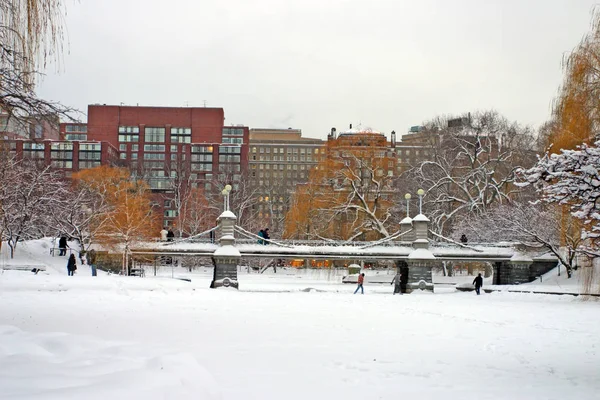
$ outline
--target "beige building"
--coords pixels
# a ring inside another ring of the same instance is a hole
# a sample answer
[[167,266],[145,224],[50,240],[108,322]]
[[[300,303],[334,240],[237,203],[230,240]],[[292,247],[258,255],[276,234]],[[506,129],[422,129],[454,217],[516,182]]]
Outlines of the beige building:
[[300,129],[250,129],[249,164],[249,185],[254,191],[257,202],[253,207],[260,226],[264,228],[269,227],[273,238],[280,237],[285,225],[285,217],[293,197],[297,185],[307,182],[310,170],[325,156],[326,142],[319,139],[303,138]]

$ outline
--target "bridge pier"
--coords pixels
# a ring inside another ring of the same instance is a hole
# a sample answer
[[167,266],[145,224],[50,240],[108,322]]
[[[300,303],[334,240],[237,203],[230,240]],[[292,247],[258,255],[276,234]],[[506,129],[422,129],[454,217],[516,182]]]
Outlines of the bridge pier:
[[408,273],[406,293],[409,293],[417,289],[434,291],[432,275],[432,266],[439,264],[434,255],[429,250],[429,241],[428,237],[429,227],[429,220],[424,214],[419,214],[412,219],[413,239],[413,249],[406,262],[406,268]]
[[217,220],[218,222],[220,235],[219,242],[220,247],[215,251],[212,257],[214,267],[213,278],[210,288],[227,287],[239,288],[237,272],[237,267],[241,259],[241,255],[239,251],[235,246],[234,229],[237,217],[232,212],[227,210],[222,213]]

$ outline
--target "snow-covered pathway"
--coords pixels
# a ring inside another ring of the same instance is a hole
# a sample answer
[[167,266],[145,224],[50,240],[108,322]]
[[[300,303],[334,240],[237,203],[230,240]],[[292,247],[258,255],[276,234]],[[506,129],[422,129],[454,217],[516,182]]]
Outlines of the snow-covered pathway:
[[559,399],[594,398],[600,391],[600,351],[597,336],[600,326],[600,304],[571,297],[498,293],[476,297],[473,293],[423,294],[396,296],[377,294],[357,295],[321,292],[263,293],[204,289],[185,282],[118,277],[51,277],[66,280],[61,290],[37,276],[18,277],[6,273],[0,277],[0,355],[0,387],[7,388],[2,398],[75,399],[86,393],[86,398],[145,399],[184,398],[263,399],[392,399],[417,396],[421,399],[457,398],[466,399]]

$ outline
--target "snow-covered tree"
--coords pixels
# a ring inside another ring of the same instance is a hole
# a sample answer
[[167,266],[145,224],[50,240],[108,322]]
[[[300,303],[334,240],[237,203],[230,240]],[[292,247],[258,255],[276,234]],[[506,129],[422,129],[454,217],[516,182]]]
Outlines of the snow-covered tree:
[[309,181],[296,191],[292,206],[286,217],[286,237],[304,239],[374,240],[390,236],[395,232],[394,226],[400,216],[393,212],[393,208],[400,199],[395,184],[396,159],[393,154],[387,150],[387,143],[380,135],[366,132],[347,137],[341,137],[329,143],[327,158],[310,172]]
[[441,233],[448,233],[455,220],[484,213],[494,205],[507,203],[522,194],[523,189],[514,185],[517,171],[523,166],[527,167],[532,165],[535,159],[533,150],[535,143],[534,136],[530,130],[506,119],[493,110],[466,116],[457,123],[452,124],[444,119],[437,119],[435,123],[425,124],[430,138],[430,159],[422,162],[410,171],[411,178],[425,189],[424,207],[432,223],[433,229]]
[[572,215],[582,222],[583,239],[594,246],[592,250],[597,253],[597,245],[600,233],[600,140],[593,145],[582,144],[574,150],[563,150],[558,154],[547,154],[539,160],[536,166],[522,172],[525,181],[522,185],[535,184],[544,202],[565,205],[570,209]]
[[464,233],[471,242],[490,243],[496,243],[500,241],[516,242],[528,246],[541,248],[555,255],[565,267],[569,278],[571,277],[576,255],[581,243],[580,235],[563,236],[560,223],[560,215],[554,209],[537,205],[526,204],[517,202],[497,206],[475,216],[461,219],[455,226],[455,234],[456,238]]
[[59,174],[48,167],[43,167],[27,160],[18,160],[12,157],[4,157],[0,162],[0,217],[0,231],[7,242],[13,256],[19,242],[23,240],[39,238],[52,232],[50,220],[52,215],[60,209],[63,200],[68,189],[67,185]]

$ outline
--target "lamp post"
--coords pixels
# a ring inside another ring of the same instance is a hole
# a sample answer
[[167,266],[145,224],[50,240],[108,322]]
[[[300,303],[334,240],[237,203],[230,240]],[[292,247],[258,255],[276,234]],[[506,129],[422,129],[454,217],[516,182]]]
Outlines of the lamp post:
[[229,211],[229,195],[232,189],[232,186],[228,184],[224,187],[224,188],[221,193],[224,197],[224,211]]
[[405,197],[407,205],[407,217],[409,217],[409,202],[411,198],[411,194],[410,193],[406,193],[404,197]]
[[418,189],[417,193],[419,197],[419,214],[422,214],[422,199],[425,192],[423,189]]

